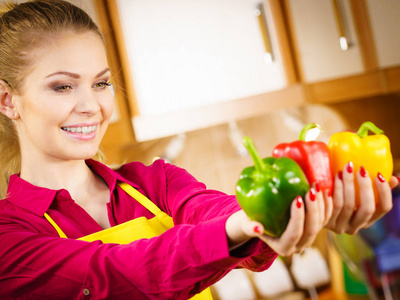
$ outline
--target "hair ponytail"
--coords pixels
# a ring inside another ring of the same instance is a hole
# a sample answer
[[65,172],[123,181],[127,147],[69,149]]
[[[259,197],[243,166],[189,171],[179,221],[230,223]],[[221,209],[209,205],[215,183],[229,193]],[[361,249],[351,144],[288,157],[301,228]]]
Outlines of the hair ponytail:
[[9,178],[12,174],[18,173],[20,170],[21,157],[20,156],[20,150],[18,137],[16,131],[12,122],[9,118],[0,113],[0,173],[0,199],[5,198],[6,195]]

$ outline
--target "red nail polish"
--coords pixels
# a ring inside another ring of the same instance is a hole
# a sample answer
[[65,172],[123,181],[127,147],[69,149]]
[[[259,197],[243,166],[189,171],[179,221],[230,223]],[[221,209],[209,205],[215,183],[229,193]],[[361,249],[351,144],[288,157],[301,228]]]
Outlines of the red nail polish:
[[399,184],[400,182],[400,177],[398,176],[396,176],[394,175],[398,181]]
[[299,209],[300,208],[302,207],[302,203],[303,201],[301,196],[297,196],[296,199],[296,205]]
[[338,173],[338,177],[341,181],[343,179],[343,175],[342,171],[339,171]]
[[385,182],[385,178],[383,177],[381,173],[378,172],[377,176],[379,181],[381,182]]
[[253,230],[254,230],[255,233],[260,234],[261,234],[261,230],[259,226],[255,226]]
[[321,188],[320,190],[320,185],[318,181],[315,183],[315,186],[316,192],[320,192]]
[[348,173],[352,173],[353,171],[353,164],[351,161],[347,164],[346,169]]
[[365,169],[362,165],[360,168],[360,174],[362,177],[366,177],[367,174]]
[[310,199],[311,201],[315,201],[316,197],[316,192],[314,188],[311,188],[310,191]]
[[328,192],[328,197],[332,197],[332,191],[330,189]]

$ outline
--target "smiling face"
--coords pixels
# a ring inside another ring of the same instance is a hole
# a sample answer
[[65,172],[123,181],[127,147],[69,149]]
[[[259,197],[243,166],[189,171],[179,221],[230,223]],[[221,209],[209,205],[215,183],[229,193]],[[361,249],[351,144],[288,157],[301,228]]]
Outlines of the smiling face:
[[11,97],[18,115],[16,122],[21,147],[22,163],[33,159],[45,162],[61,160],[73,160],[90,158],[95,155],[106,130],[113,110],[113,97],[109,86],[110,72],[108,68],[104,46],[100,37],[95,33],[88,31],[81,33],[66,32],[60,37],[40,48],[36,54],[37,58],[30,73],[25,77],[22,87]]

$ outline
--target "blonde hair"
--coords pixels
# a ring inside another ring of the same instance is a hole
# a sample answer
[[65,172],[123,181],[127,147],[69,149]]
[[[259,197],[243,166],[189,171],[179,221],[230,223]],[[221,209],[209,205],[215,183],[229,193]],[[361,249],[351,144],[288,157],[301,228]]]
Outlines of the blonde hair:
[[[33,0],[19,4],[10,3],[0,4],[0,80],[4,81],[12,91],[17,92],[22,86],[24,82],[24,78],[29,72],[36,58],[35,52],[40,46],[45,45],[47,40],[59,37],[61,33],[70,31],[77,32],[92,31],[96,33],[102,38],[99,28],[97,26],[86,12],[74,5],[66,1],[60,0]],[[21,160],[20,153],[20,147],[17,133],[12,120],[0,113],[0,199],[5,197],[9,179],[11,175],[19,172]],[[96,158],[100,158],[102,154],[99,152]]]

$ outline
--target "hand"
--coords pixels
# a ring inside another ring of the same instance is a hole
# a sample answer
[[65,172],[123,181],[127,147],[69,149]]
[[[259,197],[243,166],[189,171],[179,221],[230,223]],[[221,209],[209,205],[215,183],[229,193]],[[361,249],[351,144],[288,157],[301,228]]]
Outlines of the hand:
[[[383,177],[377,176],[374,182],[377,188],[379,196],[379,201],[376,205],[371,179],[368,175],[362,176],[360,170],[352,170],[350,162],[340,174],[335,175],[334,191],[333,192],[334,196],[333,200],[329,195],[325,195],[327,206],[332,208],[332,215],[325,227],[339,234],[344,233],[353,234],[357,233],[360,229],[368,227],[391,210],[393,203],[391,189],[398,185],[399,181],[396,177],[392,176],[388,183]],[[353,172],[357,171],[357,178],[359,185],[360,203],[359,207],[355,210],[355,189]]]
[[282,256],[288,256],[294,253],[301,253],[307,247],[311,245],[320,231],[330,218],[329,211],[326,206],[322,192],[319,191],[318,185],[310,189],[305,198],[307,210],[305,210],[303,200],[299,197],[292,202],[291,207],[291,217],[287,227],[283,234],[279,237],[272,237],[264,234],[264,228],[262,224],[258,222],[250,220],[247,216],[244,211],[239,211],[228,218],[226,225],[227,236],[231,249],[238,246],[253,237],[258,237],[271,247],[277,253]]

